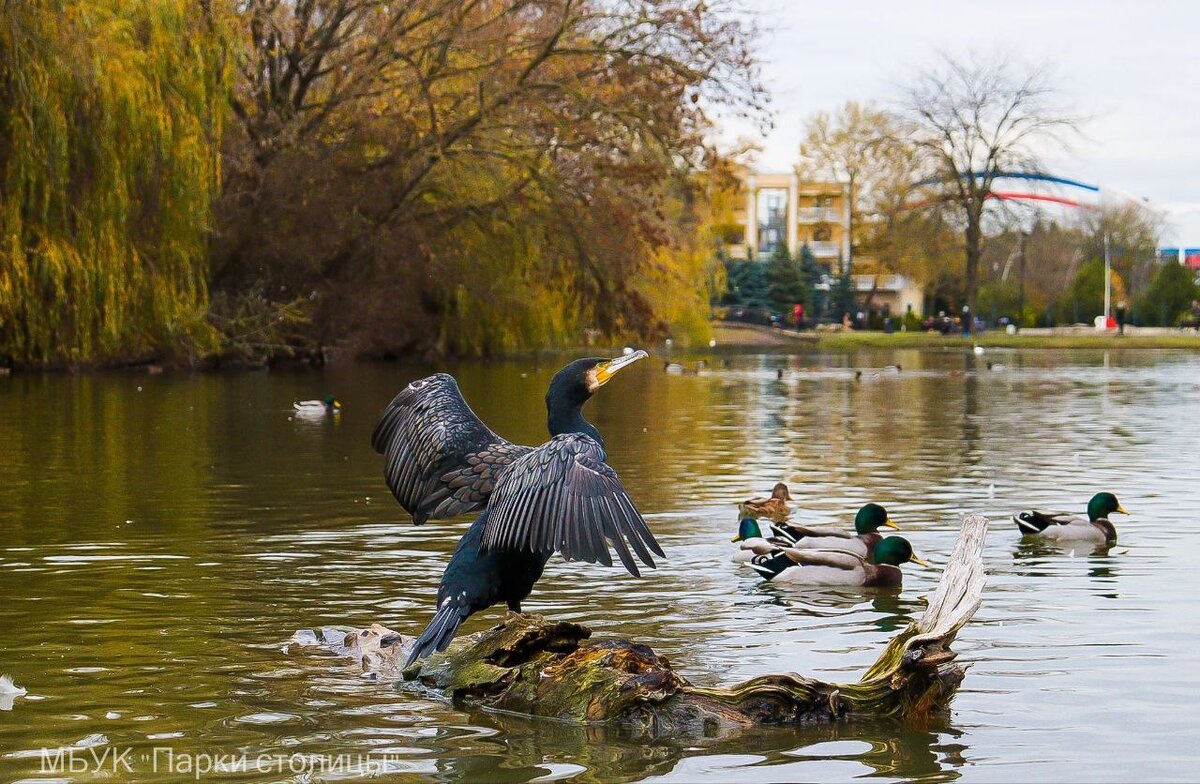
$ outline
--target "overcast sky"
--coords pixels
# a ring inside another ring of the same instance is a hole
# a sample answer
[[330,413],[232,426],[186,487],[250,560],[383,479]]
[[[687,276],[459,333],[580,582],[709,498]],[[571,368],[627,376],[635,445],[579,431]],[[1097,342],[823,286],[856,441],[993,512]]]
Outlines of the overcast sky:
[[[1055,154],[1047,163],[1051,172],[1149,200],[1150,205],[1168,211],[1168,229],[1163,243],[1200,247],[1200,5],[1200,0],[856,0],[744,0],[760,17],[765,36],[761,48],[764,80],[773,94],[776,127],[765,140],[758,169],[780,171],[795,161],[805,117],[851,99],[889,104],[907,74],[933,60],[939,50],[952,55],[1005,52],[1030,63],[1052,62],[1064,99],[1076,113],[1090,117],[1070,153]],[[744,135],[746,128],[727,131]]]

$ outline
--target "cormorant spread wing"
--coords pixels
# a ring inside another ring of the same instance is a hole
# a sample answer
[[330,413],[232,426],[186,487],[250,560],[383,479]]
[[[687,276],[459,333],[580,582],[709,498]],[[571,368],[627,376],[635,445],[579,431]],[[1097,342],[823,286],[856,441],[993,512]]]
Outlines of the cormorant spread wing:
[[586,434],[570,433],[557,436],[513,461],[498,478],[488,509],[489,517],[483,535],[482,550],[558,552],[566,559],[611,565],[610,544],[626,569],[635,576],[641,574],[629,548],[648,566],[655,567],[650,553],[664,554],[612,468],[607,465],[603,446]]
[[386,457],[385,479],[394,496],[419,526],[429,519],[446,518],[484,508],[502,470],[515,460],[531,451],[530,447],[514,444],[496,434],[481,421],[466,402],[455,379],[447,374],[440,373],[412,382],[392,399],[372,434],[372,447]]

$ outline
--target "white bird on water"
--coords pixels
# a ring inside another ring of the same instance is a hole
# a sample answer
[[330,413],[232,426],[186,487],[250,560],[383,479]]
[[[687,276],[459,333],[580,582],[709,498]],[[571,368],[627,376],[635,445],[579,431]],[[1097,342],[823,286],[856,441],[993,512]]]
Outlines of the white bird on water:
[[0,676],[0,710],[8,711],[12,710],[14,700],[18,697],[24,696],[28,693],[26,689],[15,685],[12,680],[11,676],[5,674]]

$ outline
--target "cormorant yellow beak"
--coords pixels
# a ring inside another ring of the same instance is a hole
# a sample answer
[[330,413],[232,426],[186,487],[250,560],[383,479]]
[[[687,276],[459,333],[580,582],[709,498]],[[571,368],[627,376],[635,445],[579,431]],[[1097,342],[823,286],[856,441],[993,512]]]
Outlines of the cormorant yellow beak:
[[1126,510],[1119,504],[1118,505],[1115,511],[1118,513],[1129,515],[1130,514],[1132,514]]
[[595,370],[595,376],[597,387],[604,385],[618,372],[639,360],[648,357],[647,351],[639,350],[598,364]]
[[893,522],[890,518],[889,518],[884,521],[884,526],[897,530],[901,530],[899,526]]
[[930,568],[930,564],[913,554],[910,558],[909,561],[916,563],[924,567]]

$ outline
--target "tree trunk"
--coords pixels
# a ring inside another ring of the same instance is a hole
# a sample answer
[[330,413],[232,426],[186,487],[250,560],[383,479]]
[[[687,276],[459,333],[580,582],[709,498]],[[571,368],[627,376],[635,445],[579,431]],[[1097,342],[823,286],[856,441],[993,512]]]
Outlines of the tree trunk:
[[[977,611],[984,582],[982,552],[988,521],[979,515],[966,517],[953,553],[923,616],[891,640],[874,664],[857,683],[828,683],[794,674],[763,675],[729,687],[704,688],[691,684],[648,647],[621,638],[587,642],[592,632],[579,624],[551,621],[536,615],[510,615],[505,622],[485,632],[455,641],[446,653],[437,654],[403,671],[403,677],[443,692],[460,704],[582,723],[606,723],[624,726],[646,735],[700,734],[723,728],[771,724],[824,723],[883,716],[924,717],[946,708],[965,672],[949,647],[957,632]],[[365,668],[397,676],[414,639],[407,638],[381,648],[378,642],[391,631],[377,624],[369,629],[324,634],[326,646],[359,659]],[[321,643],[310,630],[292,638],[301,645]]]
[[[977,302],[979,269],[982,252],[982,239],[981,216],[973,211],[968,214],[967,226],[965,232],[966,267],[965,272],[966,296],[966,304],[970,309],[970,313],[973,318],[977,315],[976,306]],[[963,327],[968,328],[969,324]]]

